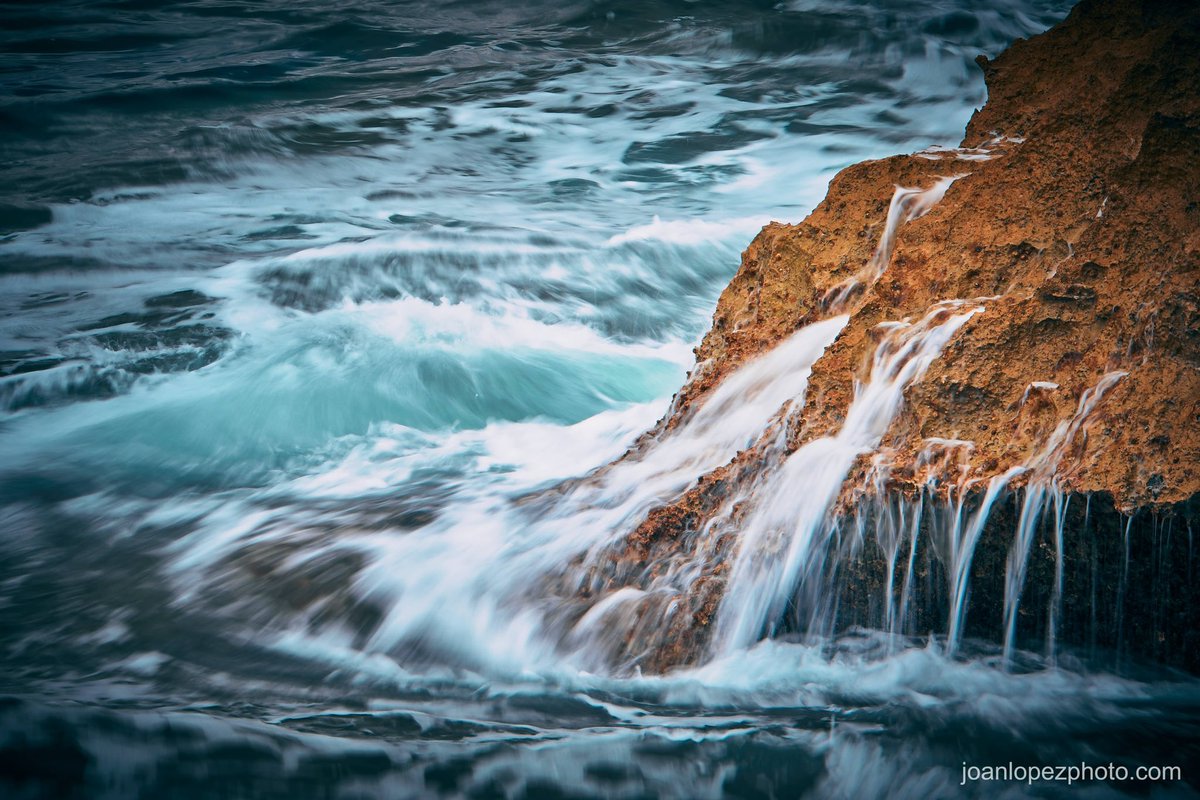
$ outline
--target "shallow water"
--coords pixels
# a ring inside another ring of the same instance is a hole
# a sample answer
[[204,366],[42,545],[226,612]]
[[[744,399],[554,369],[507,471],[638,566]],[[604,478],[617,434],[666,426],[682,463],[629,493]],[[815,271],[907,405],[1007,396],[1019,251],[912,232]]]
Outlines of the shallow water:
[[[668,677],[641,677],[634,663],[615,670],[594,652],[603,637],[555,630],[545,584],[753,440],[782,402],[801,393],[808,368],[842,324],[807,330],[737,380],[736,391],[644,457],[549,493],[618,457],[665,413],[743,247],[765,221],[803,219],[838,169],[859,160],[953,143],[985,93],[973,57],[1044,29],[1066,13],[1063,2],[761,3],[352,3],[152,2],[0,4],[0,660],[0,767],[16,796],[244,796],[699,797],[1076,795],[1081,786],[960,783],[962,764],[1181,763],[1198,760],[1200,691],[1192,679],[1152,668],[1114,676],[1065,655],[1054,670],[1026,652],[1011,671],[995,646],[966,641],[953,659],[939,643],[859,631],[822,645],[769,640]],[[1097,797],[1146,792],[1146,783],[1082,786]],[[1153,791],[1187,795],[1187,783],[1164,783]]]

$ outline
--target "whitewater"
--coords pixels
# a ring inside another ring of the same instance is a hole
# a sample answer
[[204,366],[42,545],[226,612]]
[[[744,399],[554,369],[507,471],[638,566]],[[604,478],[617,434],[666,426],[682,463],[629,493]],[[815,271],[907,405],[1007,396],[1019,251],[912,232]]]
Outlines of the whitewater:
[[[197,2],[5,7],[0,266],[0,753],[37,745],[59,764],[63,796],[846,797],[996,796],[996,786],[960,784],[963,763],[1135,760],[1194,719],[1200,696],[1194,679],[1147,665],[1097,670],[1072,653],[1020,650],[1013,637],[1025,566],[1013,563],[1005,642],[976,642],[960,632],[965,583],[954,583],[949,637],[905,627],[906,609],[888,607],[884,627],[804,636],[772,628],[796,595],[813,597],[812,632],[822,626],[824,582],[813,566],[835,532],[826,515],[853,459],[874,448],[909,386],[989,298],[961,298],[920,319],[892,320],[842,432],[786,454],[779,420],[800,410],[810,369],[847,322],[839,313],[800,330],[732,375],[677,427],[659,430],[743,248],[766,222],[803,220],[838,170],[860,160],[954,144],[985,90],[973,58],[1045,29],[1067,13],[1060,2],[823,3],[487,3],[221,4]],[[702,564],[670,563],[647,591],[627,588],[569,609],[608,552],[658,507],[754,444],[784,467],[757,492],[710,646],[693,665],[655,675],[625,646],[649,608],[667,626],[674,592],[700,577]],[[931,187],[899,187],[866,281],[886,270],[894,229],[940,200],[955,173]],[[1064,502],[1053,482],[1054,440],[1034,465],[1024,536]],[[964,575],[985,510],[1006,487],[998,481],[972,516],[959,507],[951,561]],[[890,557],[918,528],[901,508]],[[1096,797],[1125,796],[1134,786],[1085,786]],[[1193,797],[1183,783],[1154,790]],[[1043,785],[1039,797],[1079,791]],[[1087,397],[1099,403],[1114,374]]]

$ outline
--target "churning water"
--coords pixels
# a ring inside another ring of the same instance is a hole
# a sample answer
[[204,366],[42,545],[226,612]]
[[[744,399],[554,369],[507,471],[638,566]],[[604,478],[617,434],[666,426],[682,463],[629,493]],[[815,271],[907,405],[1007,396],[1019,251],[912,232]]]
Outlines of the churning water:
[[[876,2],[299,2],[114,0],[0,6],[0,693],[0,784],[10,796],[546,797],[1057,796],[1080,786],[961,783],[962,764],[1150,763],[1177,744],[1180,762],[1197,755],[1197,685],[1162,672],[1109,675],[1063,659],[1055,669],[1026,653],[1020,670],[985,643],[906,640],[866,630],[821,643],[755,639],[802,569],[806,539],[764,571],[746,550],[721,615],[719,644],[705,664],[660,677],[606,659],[615,619],[638,592],[616,593],[564,630],[544,590],[759,436],[783,404],[802,396],[809,368],[846,322],[841,316],[805,329],[735,375],[686,424],[615,467],[577,481],[622,454],[665,413],[743,247],[765,221],[803,219],[838,168],[868,158],[955,142],[985,92],[973,58],[1052,25],[1067,9],[1051,0]],[[844,460],[872,444],[880,419],[974,305],[903,325],[916,360],[876,360],[887,380],[866,388],[861,420],[786,466],[835,492]],[[1083,786],[1097,798],[1147,790],[1145,783]],[[1184,782],[1153,789],[1187,794]]]

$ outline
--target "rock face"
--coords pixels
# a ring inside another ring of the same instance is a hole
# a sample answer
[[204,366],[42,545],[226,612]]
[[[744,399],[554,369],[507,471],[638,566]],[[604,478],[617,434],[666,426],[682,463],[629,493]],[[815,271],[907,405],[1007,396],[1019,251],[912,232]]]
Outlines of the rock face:
[[[1029,41],[1018,41],[993,62],[980,56],[989,91],[988,104],[973,116],[959,149],[929,151],[854,165],[834,177],[825,200],[800,224],[770,223],[745,250],[740,270],[721,296],[711,329],[697,350],[697,367],[659,428],[638,444],[643,449],[686,421],[727,375],[803,326],[841,313],[849,316],[845,327],[813,367],[801,411],[777,419],[785,455],[841,429],[857,388],[871,380],[872,356],[892,321],[921,319],[944,300],[965,300],[982,308],[955,332],[921,377],[905,388],[902,405],[874,450],[860,454],[829,513],[851,515],[868,499],[878,509],[899,498],[953,499],[1013,470],[1007,489],[1020,490],[1051,462],[1055,485],[1066,495],[1095,497],[1093,528],[1121,531],[1120,520],[1141,510],[1140,522],[1180,517],[1175,546],[1183,541],[1192,497],[1200,490],[1200,4],[1136,0],[1084,0],[1061,25]],[[649,652],[639,663],[660,670],[700,657],[719,608],[747,504],[731,501],[781,462],[767,456],[769,430],[758,443],[694,484],[682,497],[652,512],[630,537],[593,562],[580,594],[595,599],[627,585],[647,589],[673,559],[704,563],[701,576],[675,588],[670,624],[649,624],[656,611],[644,608],[624,636],[626,653]],[[1016,522],[999,512],[982,539],[996,538],[998,572]],[[862,581],[881,580],[868,550],[862,555]],[[1193,627],[1175,611],[1154,610],[1166,626]],[[852,622],[858,584],[849,588],[842,622]],[[1159,639],[1183,650],[1196,644],[1167,631]],[[1195,595],[1195,580],[1176,590]],[[990,563],[982,552],[974,571]],[[972,602],[987,603],[983,587]]]
[[[1183,500],[1200,490],[1200,20],[1195,4],[1083,2],[1064,23],[1034,40],[1017,42],[992,63],[982,59],[990,100],[971,120],[960,152],[900,156],[850,167],[834,178],[825,201],[801,225],[769,224],[747,250],[740,271],[721,297],[712,328],[697,353],[704,378],[686,388],[680,414],[731,369],[827,311],[820,302],[827,292],[868,263],[880,238],[894,186],[925,187],[941,176],[963,175],[925,216],[901,226],[885,274],[853,301],[849,326],[813,371],[805,415],[792,437],[796,445],[838,426],[872,347],[871,330],[877,323],[920,315],[939,299],[993,297],[906,396],[905,410],[886,437],[901,472],[929,436],[973,441],[975,474],[999,473],[1029,457],[1055,424],[1074,413],[1080,394],[1110,370],[1129,372],[1105,400],[1105,424],[1092,427],[1087,449],[1062,468],[1073,491],[1110,491],[1125,509]],[[1020,402],[1034,383],[1057,385],[1037,391],[1036,402]]]

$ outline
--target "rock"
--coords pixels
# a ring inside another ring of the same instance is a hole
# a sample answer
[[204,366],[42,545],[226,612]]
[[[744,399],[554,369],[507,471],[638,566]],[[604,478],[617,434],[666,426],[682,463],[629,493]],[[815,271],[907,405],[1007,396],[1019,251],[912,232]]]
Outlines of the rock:
[[[1200,295],[1200,13],[1195,5],[1129,0],[1084,0],[1061,25],[982,64],[988,76],[989,101],[971,120],[961,148],[988,151],[988,160],[961,160],[951,151],[901,156],[851,166],[835,177],[825,199],[801,225],[768,224],[745,252],[741,268],[720,299],[712,328],[697,351],[698,376],[680,391],[669,427],[734,369],[795,329],[830,314],[820,300],[872,259],[894,186],[928,186],[939,176],[962,174],[929,213],[900,227],[885,274],[851,298],[851,321],[814,370],[803,417],[792,435],[794,446],[836,430],[875,344],[870,332],[879,322],[918,317],[939,300],[981,297],[987,309],[959,332],[923,381],[909,388],[903,413],[884,442],[910,460],[925,438],[969,439],[976,444],[974,463],[997,475],[1020,462],[1034,443],[1014,434],[1009,412],[1031,383],[1044,382],[1066,387],[1074,401],[1104,373],[1120,369],[1129,373],[1108,396],[1088,432],[1089,444],[1063,472],[1087,472],[1071,483],[1072,490],[1111,492],[1124,510],[1180,502],[1200,489],[1200,320],[1195,299]],[[1151,441],[1170,436],[1176,458],[1159,466],[1167,490],[1152,498],[1129,470],[1130,463],[1162,460]],[[1058,422],[1074,413],[1075,402],[1061,402]]]
[[[772,222],[748,245],[737,273],[721,296],[710,330],[697,350],[697,367],[659,427],[638,443],[652,448],[655,436],[680,424],[729,373],[806,324],[848,312],[847,326],[813,367],[802,412],[787,420],[788,451],[838,431],[859,384],[866,381],[881,322],[919,319],[941,301],[971,299],[985,308],[956,332],[921,380],[910,385],[875,457],[862,456],[845,481],[840,508],[844,511],[880,486],[869,481],[873,463],[887,462],[886,492],[910,497],[930,486],[960,486],[964,475],[979,484],[1032,460],[1051,433],[1071,419],[1103,376],[1121,373],[1062,447],[1056,475],[1064,492],[1103,495],[1113,515],[1148,510],[1168,513],[1200,492],[1200,4],[1147,0],[1083,0],[1060,25],[1033,39],[1018,41],[993,61],[980,56],[990,100],[972,117],[958,151],[936,150],[856,164],[836,175],[824,200],[799,224]],[[719,511],[735,533],[741,511],[718,502],[715,487],[728,496],[778,463],[758,458],[761,442],[649,517],[610,557],[609,586],[639,582],[649,566],[685,547],[710,547],[703,577],[676,597],[677,618],[664,642],[632,631],[628,650],[651,649],[644,666],[659,670],[697,658],[719,598],[736,535],[700,545],[695,534]],[[956,178],[925,214],[900,225],[886,249],[880,245],[895,187],[929,188],[942,178]],[[955,457],[927,463],[926,444],[930,442],[966,442]]]

